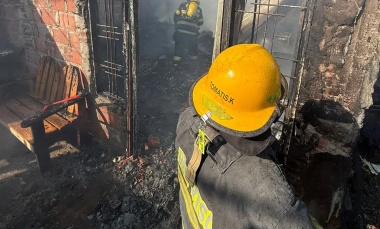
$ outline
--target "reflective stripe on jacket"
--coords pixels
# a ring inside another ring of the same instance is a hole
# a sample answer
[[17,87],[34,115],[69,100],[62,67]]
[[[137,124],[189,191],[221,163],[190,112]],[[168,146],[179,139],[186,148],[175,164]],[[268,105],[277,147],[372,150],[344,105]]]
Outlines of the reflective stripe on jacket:
[[[180,116],[177,128],[176,148],[178,153],[178,175],[180,186],[180,207],[183,225],[184,229],[195,228],[272,228],[313,228],[305,204],[295,197],[281,170],[273,161],[273,152],[266,141],[258,142],[259,147],[249,145],[257,143],[250,140],[231,142],[239,142],[239,147],[232,146],[228,140],[215,152],[204,157],[196,178],[196,182],[193,187],[187,182],[185,177],[187,166],[194,150],[194,144],[201,122],[194,109],[190,107],[183,112]],[[259,149],[263,152],[243,153],[238,149]]]
[[189,3],[185,2],[186,3],[182,3],[176,11],[174,15],[174,21],[176,26],[176,30],[180,32],[184,32],[190,34],[198,34],[200,28],[199,27],[204,23],[202,10],[199,6],[196,13],[193,17],[188,17],[187,14]]

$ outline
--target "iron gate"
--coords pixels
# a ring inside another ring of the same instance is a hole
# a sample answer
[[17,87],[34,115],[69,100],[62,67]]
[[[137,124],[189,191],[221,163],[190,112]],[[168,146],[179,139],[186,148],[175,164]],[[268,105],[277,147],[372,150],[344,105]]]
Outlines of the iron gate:
[[289,87],[288,99],[281,102],[287,107],[279,122],[272,126],[275,137],[281,141],[282,153],[287,154],[290,145],[295,115],[295,111],[298,99],[300,85],[303,68],[304,49],[306,45],[311,20],[313,0],[238,0],[234,1],[228,0],[219,0],[218,8],[217,25],[215,36],[213,60],[223,50],[233,45],[240,43],[257,43],[263,45],[276,59],[280,66],[282,73],[288,81]]
[[125,110],[126,122],[126,128],[127,156],[136,151],[137,135],[138,131],[137,124],[137,87],[136,83],[137,71],[137,51],[136,44],[138,31],[137,22],[137,16],[138,0],[89,0],[92,42],[94,57],[94,68],[95,80],[94,85],[96,93],[119,101]]

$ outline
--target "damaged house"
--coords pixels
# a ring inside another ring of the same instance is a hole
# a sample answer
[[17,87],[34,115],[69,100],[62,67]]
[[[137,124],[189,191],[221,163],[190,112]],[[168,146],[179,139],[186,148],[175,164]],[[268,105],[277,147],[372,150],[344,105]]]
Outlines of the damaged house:
[[[365,158],[368,165],[380,163],[379,153],[380,135],[380,106],[379,54],[380,2],[373,0],[257,0],[241,1],[221,0],[201,3],[205,19],[199,39],[199,59],[174,68],[172,61],[174,49],[173,33],[175,28],[172,16],[181,2],[170,0],[158,1],[84,0],[0,0],[0,121],[2,125],[0,143],[5,139],[18,139],[25,148],[36,153],[35,167],[44,172],[55,171],[65,177],[63,183],[55,183],[55,188],[68,183],[68,178],[78,174],[78,186],[66,185],[65,190],[74,190],[73,199],[82,201],[81,192],[93,195],[95,200],[86,202],[88,208],[82,209],[80,204],[72,204],[76,216],[64,217],[66,203],[60,193],[49,197],[53,218],[36,214],[25,221],[15,219],[18,212],[5,214],[3,227],[11,227],[21,222],[36,226],[66,228],[72,226],[122,228],[129,225],[139,228],[173,228],[179,225],[178,182],[175,174],[176,154],[174,147],[175,129],[179,114],[188,104],[188,91],[195,80],[206,73],[212,61],[224,49],[239,43],[259,43],[272,53],[289,85],[289,97],[282,103],[287,107],[285,113],[272,129],[288,180],[316,218],[324,228],[350,227],[361,228],[365,225],[380,225],[376,199],[380,199],[376,186],[380,179],[371,175],[362,162]],[[97,157],[79,156],[69,173],[65,161],[60,161],[60,169],[53,168],[59,164],[48,155],[54,154],[56,139],[72,142],[73,148],[81,149],[89,137],[103,142],[112,147],[105,151],[90,147]],[[39,182],[40,189],[23,181],[17,198],[9,194],[12,201],[25,200],[27,192],[31,200],[48,189]],[[8,169],[10,158],[0,159],[0,184],[5,186],[22,177]],[[119,187],[105,178],[102,170],[115,171]],[[98,176],[94,191],[87,189],[93,181],[90,174]],[[32,202],[42,212],[46,203]],[[15,154],[10,147],[0,151]],[[0,202],[10,207],[14,202]],[[86,165],[84,158],[93,162]]]

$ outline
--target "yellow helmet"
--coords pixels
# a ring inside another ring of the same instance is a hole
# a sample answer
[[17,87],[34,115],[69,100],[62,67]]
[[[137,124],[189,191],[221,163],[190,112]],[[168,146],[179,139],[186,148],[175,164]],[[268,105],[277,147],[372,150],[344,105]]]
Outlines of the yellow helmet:
[[189,17],[193,17],[196,13],[198,9],[199,2],[195,0],[191,0],[188,6],[187,15]]
[[[287,84],[280,71],[278,64],[272,55],[263,47],[257,44],[240,44],[231,47],[220,53],[211,66],[208,73],[201,78],[194,84],[190,94],[190,99],[197,113],[203,117],[208,116],[207,123],[214,127],[227,133],[242,137],[253,137],[264,133],[271,125],[280,113],[277,102],[283,95],[281,84]],[[283,85],[285,89],[288,85]]]

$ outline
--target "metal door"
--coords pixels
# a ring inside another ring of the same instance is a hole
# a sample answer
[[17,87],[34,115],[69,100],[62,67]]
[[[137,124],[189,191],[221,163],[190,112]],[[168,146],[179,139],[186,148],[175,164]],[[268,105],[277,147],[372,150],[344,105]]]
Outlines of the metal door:
[[97,94],[112,98],[120,102],[119,104],[125,108],[126,121],[127,125],[125,128],[127,136],[127,154],[129,155],[135,152],[137,127],[137,112],[136,93],[137,87],[136,83],[137,71],[137,51],[136,47],[137,33],[137,0],[91,0],[89,2],[92,40],[92,44],[94,56],[93,60],[95,77],[93,77],[92,88]]

